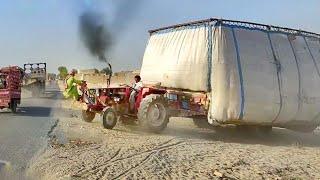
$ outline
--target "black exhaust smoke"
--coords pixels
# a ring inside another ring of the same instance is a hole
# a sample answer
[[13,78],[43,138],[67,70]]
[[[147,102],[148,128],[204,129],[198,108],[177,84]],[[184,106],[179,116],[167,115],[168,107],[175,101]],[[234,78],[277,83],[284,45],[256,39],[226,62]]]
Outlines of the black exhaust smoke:
[[103,14],[91,10],[87,10],[79,16],[79,23],[80,35],[81,39],[85,46],[93,56],[97,57],[98,60],[102,62],[106,62],[110,71],[108,81],[108,85],[110,85],[112,73],[112,67],[109,61],[107,60],[106,55],[110,50],[110,49],[114,43],[114,39],[119,38],[119,35],[126,30],[126,26],[130,20],[134,15],[142,0],[113,0],[116,9],[115,14],[115,18],[111,24],[113,26],[107,26]]
[[110,50],[110,49],[117,39],[118,40],[121,36],[121,34],[127,30],[127,26],[129,22],[134,16],[143,0],[115,0],[111,1],[115,8],[114,18],[110,26],[107,26],[105,19],[102,13],[88,9],[82,13],[79,17],[79,23],[80,35],[81,39],[86,47],[92,55],[98,57],[98,60],[106,62],[106,55]]
[[106,25],[104,20],[103,15],[96,12],[89,11],[85,11],[79,18],[80,34],[81,39],[86,47],[92,55],[98,57],[98,60],[105,62],[107,61],[105,55],[109,50],[112,45],[112,37]]

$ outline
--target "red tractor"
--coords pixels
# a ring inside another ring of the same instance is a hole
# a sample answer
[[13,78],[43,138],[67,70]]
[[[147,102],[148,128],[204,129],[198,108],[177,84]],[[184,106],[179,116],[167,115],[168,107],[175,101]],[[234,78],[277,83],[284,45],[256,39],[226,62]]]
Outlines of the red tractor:
[[[158,88],[154,86],[147,86],[143,87],[136,97],[134,112],[129,113],[129,99],[132,88],[126,85],[127,86],[112,87],[96,89],[87,89],[85,84],[80,88],[83,93],[82,99],[87,105],[87,109],[82,112],[83,121],[90,122],[94,120],[96,114],[100,114],[102,116],[103,126],[108,129],[112,129],[116,124],[119,119],[126,122],[131,121],[136,121],[144,127],[153,132],[159,133],[166,128],[171,116],[178,116],[191,117],[196,116],[201,117],[205,117],[207,112],[204,107],[207,100],[206,94],[199,94],[194,97],[194,94],[186,93],[180,90],[169,90],[162,88]],[[101,103],[102,100],[106,103]]]
[[16,66],[12,66],[14,67],[9,67],[1,68],[0,71],[0,109],[7,108],[9,108],[14,114],[17,110],[17,105],[20,104],[21,100],[21,89],[23,74],[23,70]]

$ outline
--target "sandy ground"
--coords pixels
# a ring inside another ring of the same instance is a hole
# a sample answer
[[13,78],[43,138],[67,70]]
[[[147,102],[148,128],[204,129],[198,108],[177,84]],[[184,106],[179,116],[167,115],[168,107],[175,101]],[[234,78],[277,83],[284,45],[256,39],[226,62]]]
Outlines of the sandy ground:
[[66,113],[56,113],[59,118],[59,122],[52,134],[52,138],[48,148],[33,160],[32,164],[28,171],[29,176],[36,176],[41,179],[320,179],[320,133],[316,132],[312,134],[300,134],[281,129],[274,129],[272,133],[268,135],[260,134],[256,132],[240,132],[232,127],[217,131],[196,128],[191,119],[172,118],[167,129],[161,135],[143,132],[138,126],[118,124],[114,130],[104,130],[98,116],[93,123],[82,122],[78,114],[73,111]]

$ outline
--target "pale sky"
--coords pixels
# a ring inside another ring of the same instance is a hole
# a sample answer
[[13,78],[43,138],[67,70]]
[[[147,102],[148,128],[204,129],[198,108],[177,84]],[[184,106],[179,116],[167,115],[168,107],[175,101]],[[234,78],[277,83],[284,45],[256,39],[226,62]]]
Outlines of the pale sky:
[[[44,61],[48,63],[49,72],[56,72],[57,66],[64,65],[71,69],[95,68],[102,69],[105,65],[98,62],[90,55],[81,42],[79,37],[78,22],[78,16],[88,7],[95,10],[100,11],[106,16],[105,19],[110,23],[116,20],[116,16],[117,0],[0,0],[0,66],[15,65],[21,66],[26,62],[37,62]],[[212,17],[248,21],[295,28],[320,33],[320,0],[271,0],[265,1],[255,0],[226,0],[222,1],[212,0],[140,0],[131,11],[133,11],[121,31],[117,32],[115,44],[108,56],[113,66],[115,71],[139,69],[142,59],[145,47],[149,36],[148,30],[164,26],[195,20],[204,19]],[[137,0],[126,0],[132,3]]]

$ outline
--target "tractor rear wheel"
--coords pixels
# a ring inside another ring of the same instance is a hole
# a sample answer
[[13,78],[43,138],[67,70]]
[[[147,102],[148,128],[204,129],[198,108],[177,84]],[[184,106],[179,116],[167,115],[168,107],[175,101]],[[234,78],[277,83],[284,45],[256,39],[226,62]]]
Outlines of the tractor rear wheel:
[[103,120],[103,124],[104,128],[109,129],[113,129],[117,123],[118,118],[116,112],[111,108],[108,109],[103,112],[103,117],[102,115]]
[[82,119],[86,122],[92,122],[94,120],[95,116],[96,113],[86,110],[82,110]]
[[156,133],[160,133],[162,131],[166,128],[169,121],[169,118],[168,107],[166,99],[161,95],[156,94],[152,94],[145,97],[142,101],[138,110],[138,119],[141,125],[145,127],[149,130]]

